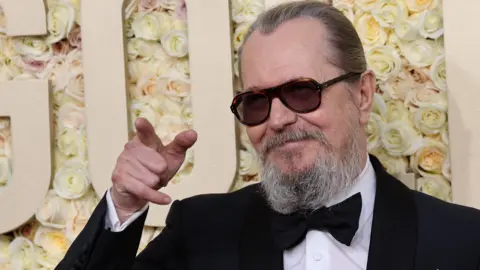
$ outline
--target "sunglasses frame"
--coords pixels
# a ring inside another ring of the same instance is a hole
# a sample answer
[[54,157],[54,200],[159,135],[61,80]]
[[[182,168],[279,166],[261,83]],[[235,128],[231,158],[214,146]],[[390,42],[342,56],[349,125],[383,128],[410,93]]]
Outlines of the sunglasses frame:
[[[271,104],[273,99],[277,98],[289,109],[297,113],[308,113],[318,109],[321,104],[321,91],[337,83],[357,75],[361,75],[361,73],[350,72],[339,76],[329,80],[323,83],[320,83],[315,80],[311,78],[306,77],[298,78],[277,86],[265,89],[259,90],[254,90],[248,91],[238,94],[234,97],[232,102],[230,108],[232,112],[239,121],[243,124],[247,126],[254,126],[259,125],[263,123],[269,118],[271,110]],[[313,108],[306,110],[297,110],[288,105],[288,104],[284,99],[281,94],[281,90],[292,85],[301,82],[306,82],[311,83],[315,86],[317,91],[319,95],[319,101],[317,105]],[[254,93],[257,93],[266,96],[268,101],[268,111],[264,119],[254,124],[250,124],[242,121],[237,109],[240,104],[240,101],[243,96]]]

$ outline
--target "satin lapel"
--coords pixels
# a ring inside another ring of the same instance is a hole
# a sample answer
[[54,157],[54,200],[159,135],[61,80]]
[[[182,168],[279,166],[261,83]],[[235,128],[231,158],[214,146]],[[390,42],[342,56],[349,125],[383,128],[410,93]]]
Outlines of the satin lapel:
[[417,242],[417,221],[416,208],[413,195],[410,189],[385,171],[377,158],[373,156],[369,156],[375,171],[377,184],[372,228],[368,260],[367,266],[367,270],[409,270],[414,269],[415,258]]
[[239,255],[240,270],[283,270],[283,252],[274,245],[270,224],[270,210],[266,202],[261,195],[259,188],[256,188],[250,201],[246,218],[240,238]]

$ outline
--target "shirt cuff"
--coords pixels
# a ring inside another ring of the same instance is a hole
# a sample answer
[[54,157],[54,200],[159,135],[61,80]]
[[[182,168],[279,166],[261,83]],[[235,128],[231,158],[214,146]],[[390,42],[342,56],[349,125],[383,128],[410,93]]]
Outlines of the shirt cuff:
[[105,229],[109,229],[113,232],[120,232],[127,228],[128,226],[146,211],[149,205],[148,203],[141,209],[128,218],[123,224],[121,224],[112,199],[111,197],[110,190],[109,188],[107,191],[106,198],[107,206],[107,211],[105,219]]

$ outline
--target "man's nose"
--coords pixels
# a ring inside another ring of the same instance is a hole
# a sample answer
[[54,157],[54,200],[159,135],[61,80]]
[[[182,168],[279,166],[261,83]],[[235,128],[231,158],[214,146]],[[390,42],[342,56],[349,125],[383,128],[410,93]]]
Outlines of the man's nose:
[[278,98],[273,98],[271,106],[270,116],[268,120],[268,124],[270,128],[276,131],[279,131],[284,129],[297,121],[297,114],[286,107]]

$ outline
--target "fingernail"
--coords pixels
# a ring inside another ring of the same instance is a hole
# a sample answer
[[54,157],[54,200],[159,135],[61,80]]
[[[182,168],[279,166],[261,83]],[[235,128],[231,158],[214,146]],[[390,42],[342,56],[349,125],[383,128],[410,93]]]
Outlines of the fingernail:
[[164,203],[169,204],[171,201],[171,199],[167,197],[168,198],[164,198]]

